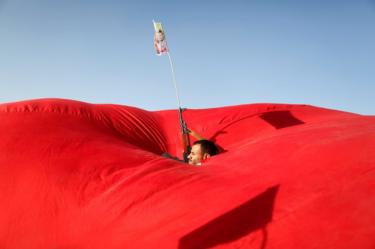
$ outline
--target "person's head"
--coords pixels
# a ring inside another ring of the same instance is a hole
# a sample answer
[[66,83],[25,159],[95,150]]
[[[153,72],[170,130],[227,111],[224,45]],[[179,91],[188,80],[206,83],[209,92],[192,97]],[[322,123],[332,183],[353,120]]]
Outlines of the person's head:
[[165,38],[164,32],[161,30],[159,30],[159,31],[155,33],[155,37],[156,41],[160,42],[164,40]]
[[190,153],[188,157],[189,163],[189,164],[194,165],[198,165],[200,164],[202,160],[206,160],[208,158],[217,154],[218,150],[216,146],[212,141],[206,140],[199,140],[195,142],[194,142]]

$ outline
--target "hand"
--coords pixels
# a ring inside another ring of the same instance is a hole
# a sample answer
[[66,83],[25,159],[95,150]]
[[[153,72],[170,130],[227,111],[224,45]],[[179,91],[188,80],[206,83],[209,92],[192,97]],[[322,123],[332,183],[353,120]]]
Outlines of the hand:
[[205,140],[205,138],[201,136],[201,135],[190,129],[188,129],[189,134],[190,134],[195,138],[198,140]]

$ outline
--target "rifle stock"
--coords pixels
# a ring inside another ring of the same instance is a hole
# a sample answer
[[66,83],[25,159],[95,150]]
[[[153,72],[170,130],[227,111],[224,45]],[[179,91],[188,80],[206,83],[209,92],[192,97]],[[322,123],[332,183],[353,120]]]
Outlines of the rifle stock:
[[183,158],[184,162],[188,162],[188,156],[190,153],[190,142],[189,131],[187,127],[186,123],[183,119],[183,115],[182,114],[183,110],[180,106],[179,109],[179,121],[180,125],[182,142],[183,148]]

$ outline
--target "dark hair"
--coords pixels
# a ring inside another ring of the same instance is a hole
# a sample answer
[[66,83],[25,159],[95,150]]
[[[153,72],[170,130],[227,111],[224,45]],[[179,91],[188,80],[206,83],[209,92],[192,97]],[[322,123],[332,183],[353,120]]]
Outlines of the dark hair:
[[202,153],[207,153],[211,156],[218,154],[218,149],[216,145],[212,141],[203,139],[204,140],[198,140],[193,143],[193,145],[195,145],[199,144],[201,147]]

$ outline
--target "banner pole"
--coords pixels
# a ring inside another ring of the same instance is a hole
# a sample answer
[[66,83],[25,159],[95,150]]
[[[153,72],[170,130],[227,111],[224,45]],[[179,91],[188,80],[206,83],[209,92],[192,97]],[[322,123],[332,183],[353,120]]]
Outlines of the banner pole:
[[175,90],[175,92],[177,100],[178,108],[181,109],[181,102],[179,97],[179,93],[177,85],[177,83],[175,75],[173,63],[169,52],[167,52],[167,53],[169,60],[170,65],[172,74],[172,78]]
[[172,60],[169,51],[167,53],[168,56],[171,69],[173,82],[175,90],[178,106],[178,112],[182,136],[182,140],[184,151],[182,155],[183,155],[183,160],[184,162],[188,162],[188,156],[190,152],[190,142],[189,133],[186,122],[184,121],[183,116],[182,114],[183,110],[181,106],[181,102],[179,97],[179,93],[176,79]]

